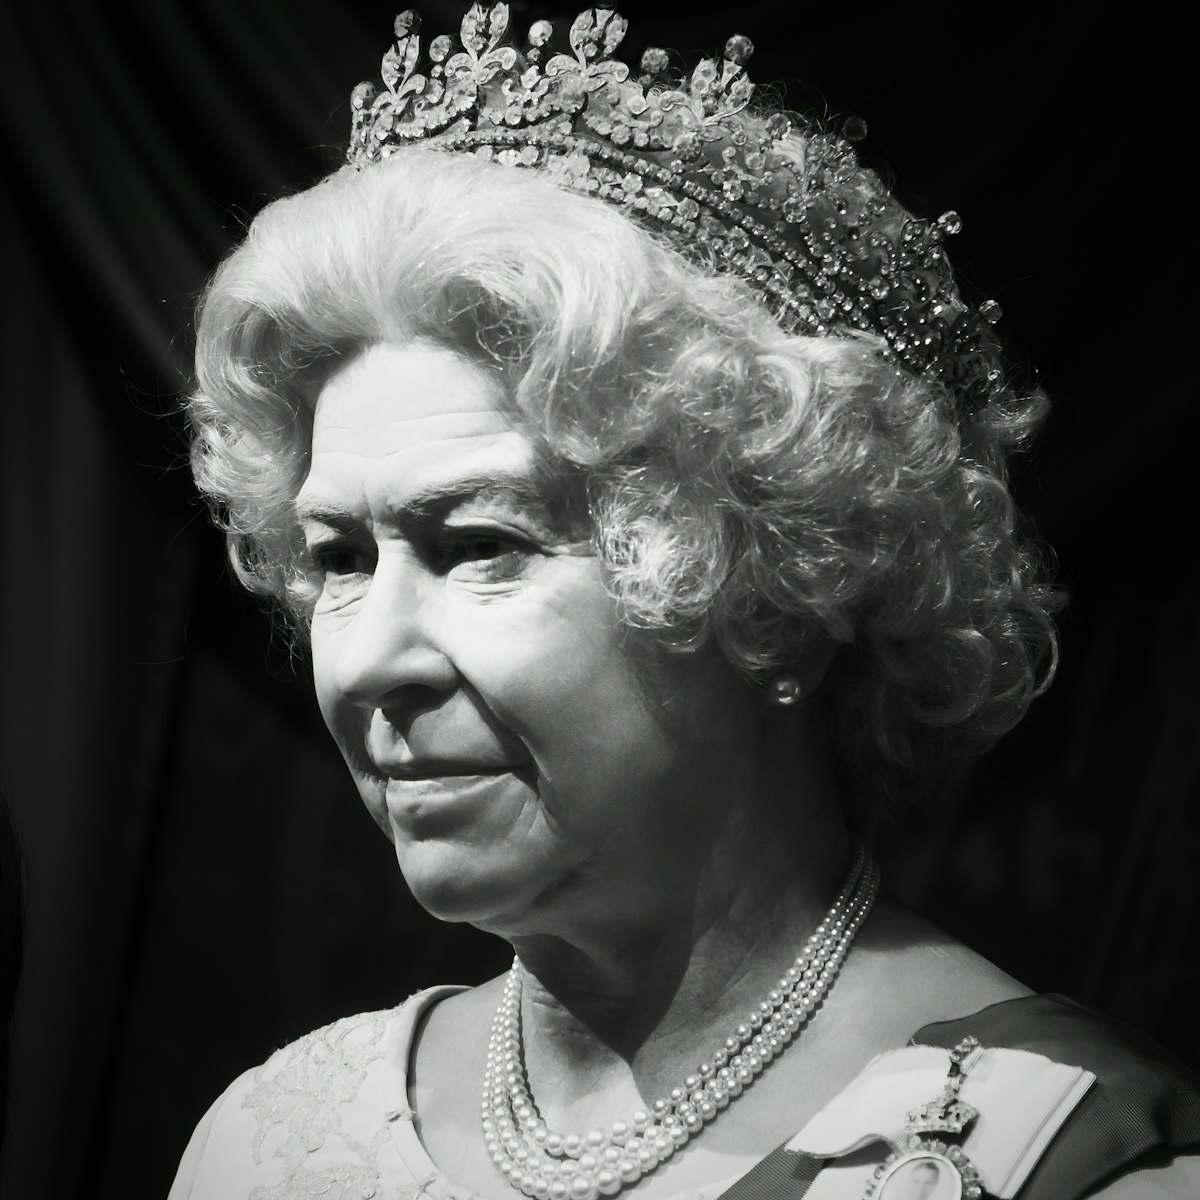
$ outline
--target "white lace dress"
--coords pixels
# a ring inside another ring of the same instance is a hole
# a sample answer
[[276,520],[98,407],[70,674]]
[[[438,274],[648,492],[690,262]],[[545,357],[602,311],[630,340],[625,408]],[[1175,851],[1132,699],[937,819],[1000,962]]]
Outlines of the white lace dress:
[[[408,1077],[415,1030],[426,1009],[462,988],[436,987],[417,994],[396,1009],[348,1017],[297,1040],[233,1082],[201,1120],[185,1153],[168,1200],[478,1200],[474,1193],[452,1183],[432,1161],[418,1138],[408,1099]],[[934,1045],[911,1045],[879,1055],[795,1135],[788,1148],[823,1163],[805,1194],[805,1200],[860,1200],[914,1106],[938,1095],[946,1079],[947,1053]],[[1022,1050],[988,1049],[963,1083],[962,1097],[984,1115],[965,1145],[991,1194],[1006,1200],[1015,1196],[1062,1124],[1095,1080],[1093,1073]],[[678,1200],[716,1200],[735,1183],[732,1178],[676,1195]]]
[[[475,1200],[475,1194],[452,1183],[432,1162],[418,1138],[408,1100],[408,1076],[414,1032],[424,1012],[439,1000],[463,989],[439,986],[419,993],[394,1010],[354,1015],[309,1034],[275,1053],[265,1064],[237,1078],[202,1118],[183,1157],[169,1200],[426,1200]],[[713,1200],[732,1184],[733,1179],[679,1196],[679,1200]]]

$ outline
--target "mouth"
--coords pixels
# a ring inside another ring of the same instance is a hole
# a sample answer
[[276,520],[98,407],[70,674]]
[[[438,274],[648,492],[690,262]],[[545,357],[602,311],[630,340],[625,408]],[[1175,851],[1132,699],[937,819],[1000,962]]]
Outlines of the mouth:
[[417,838],[458,835],[465,829],[478,827],[501,813],[522,805],[529,788],[512,767],[490,767],[482,769],[475,767],[447,772],[446,767],[390,773],[386,785],[386,807],[394,832]]
[[441,781],[449,783],[494,777],[517,772],[518,768],[509,764],[500,765],[425,761],[381,766],[379,771],[389,779],[402,782]]

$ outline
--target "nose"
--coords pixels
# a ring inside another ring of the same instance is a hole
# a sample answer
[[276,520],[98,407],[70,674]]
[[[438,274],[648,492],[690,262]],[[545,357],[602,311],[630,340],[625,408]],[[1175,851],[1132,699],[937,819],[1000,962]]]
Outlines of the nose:
[[427,706],[455,689],[458,671],[438,640],[440,587],[419,565],[401,554],[381,555],[367,591],[345,622],[322,638],[321,656],[337,691],[346,700],[365,709],[393,709]]

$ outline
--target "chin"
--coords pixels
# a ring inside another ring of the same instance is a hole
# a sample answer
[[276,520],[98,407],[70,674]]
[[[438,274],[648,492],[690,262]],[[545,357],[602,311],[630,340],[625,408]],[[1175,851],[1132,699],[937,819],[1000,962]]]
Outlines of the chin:
[[514,862],[479,861],[478,857],[457,852],[440,853],[429,847],[402,847],[397,844],[397,857],[406,882],[414,898],[431,915],[442,921],[469,924],[500,935],[522,921],[548,886],[549,880],[532,878]]

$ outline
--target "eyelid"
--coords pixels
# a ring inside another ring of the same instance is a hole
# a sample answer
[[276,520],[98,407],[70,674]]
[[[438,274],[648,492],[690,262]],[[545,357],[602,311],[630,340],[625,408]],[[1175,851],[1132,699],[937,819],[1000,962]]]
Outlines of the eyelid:
[[300,531],[306,548],[311,549],[333,543],[347,543],[354,540],[354,535],[348,530],[318,519],[304,521],[300,523]]
[[544,538],[536,531],[493,519],[483,518],[463,518],[460,522],[448,521],[441,526],[441,536],[448,540],[467,539],[472,537],[511,541],[529,546],[539,545]]
[[310,568],[319,571],[329,570],[328,563],[334,556],[341,555],[354,558],[369,571],[373,569],[378,557],[376,548],[373,542],[366,542],[361,538],[347,535],[334,530],[326,529],[322,534],[310,539],[306,537],[303,554]]

